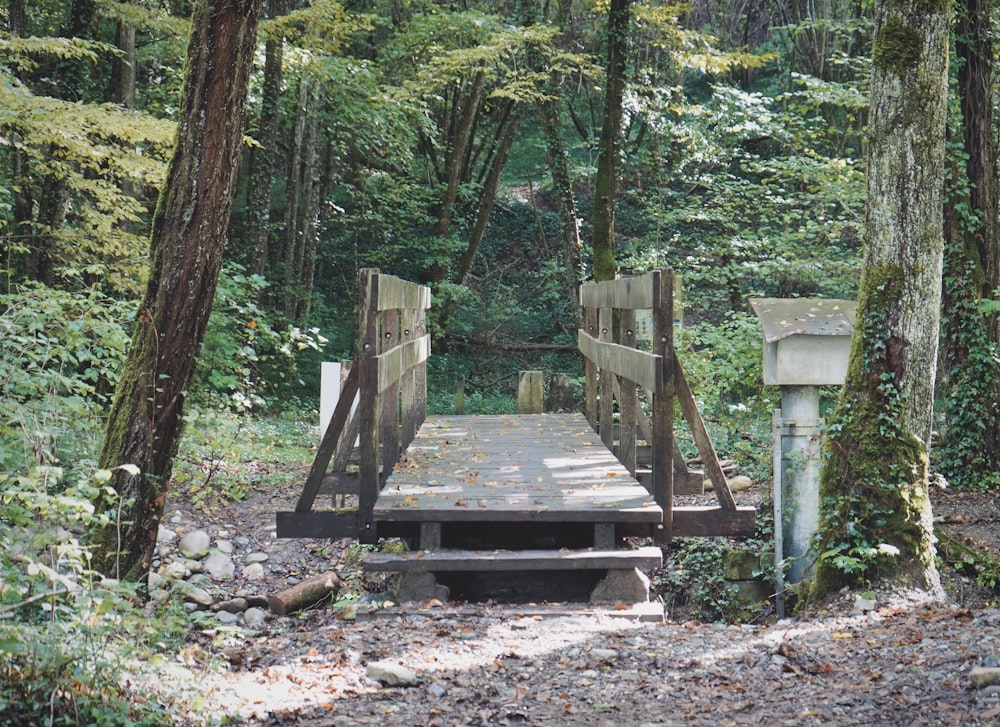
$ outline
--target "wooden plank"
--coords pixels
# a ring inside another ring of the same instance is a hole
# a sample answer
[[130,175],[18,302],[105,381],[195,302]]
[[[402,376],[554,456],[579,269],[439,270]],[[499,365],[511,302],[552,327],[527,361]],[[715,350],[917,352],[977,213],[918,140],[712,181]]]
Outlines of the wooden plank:
[[582,354],[588,359],[593,361],[599,369],[609,370],[655,392],[662,392],[663,385],[662,358],[654,354],[610,342],[603,342],[592,337],[581,328],[578,332],[578,346]]
[[581,286],[581,303],[582,307],[631,309],[651,309],[661,306],[663,297],[661,281],[663,277],[661,270],[653,270],[640,277],[624,278],[596,283],[588,283]]
[[424,335],[417,339],[393,347],[377,356],[378,368],[378,391],[381,393],[401,380],[406,373],[416,366],[425,362],[430,354],[430,335]]
[[653,319],[652,352],[660,356],[663,381],[663,388],[659,391],[651,390],[651,442],[653,446],[652,468],[653,476],[652,493],[655,500],[664,511],[663,530],[656,536],[668,542],[672,536],[672,514],[674,495],[674,459],[677,447],[674,437],[674,399],[676,388],[674,373],[673,324],[673,303],[672,274],[668,271],[663,282],[666,294],[659,307],[653,309]]
[[698,449],[707,475],[713,484],[717,499],[721,507],[732,510],[736,508],[736,504],[715,450],[681,366],[675,355],[674,360],[674,378],[677,397]]
[[750,506],[741,506],[731,509],[714,506],[679,506],[673,508],[672,536],[677,537],[713,537],[718,536],[741,537],[754,537],[756,525],[756,509]]
[[340,512],[330,511],[293,512],[280,511],[276,513],[277,538],[318,538],[323,539],[358,538],[363,532],[358,513],[353,511]]
[[460,550],[423,551],[400,553],[367,553],[364,560],[364,568],[368,570],[397,572],[410,571],[475,571],[482,572],[568,570],[594,570],[636,568],[647,569],[659,568],[662,564],[662,551],[659,547],[648,546],[632,550],[597,549],[575,550],[498,550],[482,551]]
[[377,295],[370,298],[376,310],[381,311],[396,309],[427,310],[431,307],[431,293],[430,288],[387,274],[378,274],[379,282],[377,288]]
[[529,503],[506,503],[500,500],[481,504],[472,500],[466,505],[458,505],[459,500],[454,498],[442,498],[436,501],[425,502],[420,508],[394,507],[389,503],[375,505],[374,518],[379,522],[503,522],[510,523],[523,522],[632,523],[636,522],[657,523],[662,522],[662,510],[654,504],[650,504],[643,500],[636,500],[634,504],[607,501],[604,506],[572,501],[555,504],[551,507]]
[[359,371],[359,398],[356,416],[359,420],[359,450],[360,454],[359,477],[359,498],[360,522],[364,537],[374,536],[372,510],[378,497],[380,480],[379,433],[380,406],[377,390],[377,364],[376,357],[379,353],[381,333],[378,313],[374,304],[378,297],[379,276],[370,270],[361,271],[360,285],[362,306],[359,317],[359,345],[356,367]]
[[[592,429],[596,430],[598,426],[597,387],[597,368],[595,363],[584,355],[584,372],[585,376],[584,389],[584,413]],[[597,309],[587,308],[584,313],[585,319],[584,323],[586,333],[592,338],[596,338],[598,334]]]
[[[614,399],[613,393],[616,380],[616,376],[613,370],[602,366],[600,362],[595,361],[597,368],[599,391],[599,413],[598,417],[599,425],[598,430],[601,440],[609,451],[613,450],[614,442],[614,425],[613,421]],[[598,312],[598,334],[600,343],[609,343],[613,340],[611,331],[613,312],[611,308],[601,308]]]
[[[636,459],[637,419],[639,408],[637,384],[626,375],[619,383],[619,390],[614,393],[619,402],[619,442],[617,452],[618,458],[632,476],[636,474]],[[635,310],[622,310],[616,324],[615,338],[617,343],[629,349],[634,349],[637,341],[635,328],[636,324]]]
[[328,470],[330,460],[334,455],[340,435],[349,416],[351,407],[359,386],[358,366],[352,366],[329,424],[318,448],[317,453],[295,508],[296,512],[306,512],[311,509]]

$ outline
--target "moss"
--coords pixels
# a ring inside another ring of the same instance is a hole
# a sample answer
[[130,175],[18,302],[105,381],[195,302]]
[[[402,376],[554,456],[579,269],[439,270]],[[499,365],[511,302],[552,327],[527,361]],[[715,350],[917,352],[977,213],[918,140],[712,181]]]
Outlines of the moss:
[[918,65],[922,57],[923,36],[919,32],[896,16],[888,18],[882,27],[874,44],[872,54],[875,67],[902,76]]
[[[894,263],[868,267],[862,282],[863,309],[857,317],[864,323],[852,348],[847,389],[852,398],[842,400],[830,422],[832,428],[825,445],[825,460],[820,479],[821,511],[819,533],[815,547],[819,557],[812,587],[816,596],[873,578],[891,575],[902,565],[915,562],[921,568],[932,564],[922,562],[930,551],[923,525],[929,514],[926,493],[927,452],[924,444],[902,426],[904,399],[899,388],[906,364],[906,345],[893,332],[896,328],[888,317],[900,298],[904,281],[902,268]],[[901,555],[897,557],[878,549],[883,543],[896,547]]]

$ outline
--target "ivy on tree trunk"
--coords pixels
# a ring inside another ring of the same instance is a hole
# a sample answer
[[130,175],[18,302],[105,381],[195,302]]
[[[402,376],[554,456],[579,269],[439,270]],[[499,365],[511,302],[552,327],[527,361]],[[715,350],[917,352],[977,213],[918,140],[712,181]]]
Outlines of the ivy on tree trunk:
[[200,0],[195,7],[179,116],[177,143],[153,221],[151,240],[151,267],[132,342],[111,410],[100,457],[100,465],[115,472],[113,483],[118,497],[98,504],[118,523],[90,533],[96,548],[94,566],[106,575],[132,580],[142,580],[149,568],[183,424],[182,410],[212,307],[231,207],[237,166],[244,133],[247,90],[254,57],[262,0]]
[[832,417],[820,485],[821,508],[813,594],[823,595],[847,583],[862,584],[899,575],[913,586],[939,592],[928,489],[928,459],[937,353],[943,241],[942,211],[948,46],[948,5],[946,1],[882,0],[876,3],[869,145],[866,232],[858,311],[846,381],[836,414]]

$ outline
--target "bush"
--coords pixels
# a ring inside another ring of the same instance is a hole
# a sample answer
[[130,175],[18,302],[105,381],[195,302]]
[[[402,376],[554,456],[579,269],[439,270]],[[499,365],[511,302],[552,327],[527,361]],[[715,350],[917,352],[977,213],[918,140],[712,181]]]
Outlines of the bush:
[[60,468],[38,467],[29,476],[0,476],[0,723],[15,725],[156,725],[170,721],[165,707],[142,693],[133,694],[123,676],[128,673],[140,679],[150,655],[178,643],[187,626],[179,612],[159,614],[154,622],[135,605],[135,587],[104,579],[89,569],[89,553],[77,537],[87,525],[107,522],[95,514],[92,501],[110,478],[110,472],[97,472],[94,477],[66,484]]

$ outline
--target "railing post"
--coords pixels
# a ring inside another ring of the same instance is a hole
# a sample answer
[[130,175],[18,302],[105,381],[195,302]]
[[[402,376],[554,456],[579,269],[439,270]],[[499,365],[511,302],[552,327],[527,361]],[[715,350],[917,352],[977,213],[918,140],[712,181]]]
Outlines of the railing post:
[[[613,413],[615,373],[607,368],[599,368],[600,399],[599,404],[599,433],[603,443],[610,451],[614,452],[614,420]],[[598,313],[598,339],[602,342],[613,342],[612,325],[613,309],[601,307]]]
[[[592,429],[598,431],[597,388],[597,366],[590,358],[584,357],[584,413]],[[595,338],[598,338],[598,329],[597,310],[592,307],[584,307],[584,323],[586,333]]]
[[360,541],[372,544],[377,538],[373,516],[373,511],[379,492],[379,428],[380,410],[378,392],[377,356],[380,349],[380,331],[378,307],[378,271],[374,269],[364,269],[359,272],[360,299],[358,364],[359,368],[359,402],[358,407],[359,427],[359,521],[361,528]]
[[673,430],[675,385],[674,378],[673,315],[673,278],[671,269],[659,271],[658,282],[660,288],[659,305],[653,308],[653,330],[652,341],[653,353],[662,357],[663,375],[663,391],[653,394],[652,408],[653,452],[652,474],[653,480],[653,497],[664,513],[664,539],[670,541],[672,530],[673,477],[674,471],[673,465],[674,435]]

